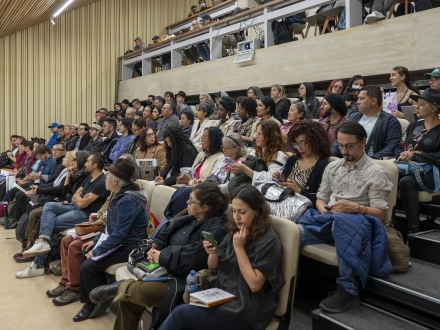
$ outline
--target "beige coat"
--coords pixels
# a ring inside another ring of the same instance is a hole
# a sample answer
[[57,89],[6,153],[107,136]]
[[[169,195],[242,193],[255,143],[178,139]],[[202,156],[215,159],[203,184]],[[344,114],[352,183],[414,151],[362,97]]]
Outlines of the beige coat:
[[145,152],[140,151],[139,147],[137,148],[136,155],[136,159],[155,159],[157,160],[157,164],[159,168],[159,173],[161,173],[165,168],[167,163],[166,160],[166,153],[165,148],[163,144],[160,143],[152,146]]

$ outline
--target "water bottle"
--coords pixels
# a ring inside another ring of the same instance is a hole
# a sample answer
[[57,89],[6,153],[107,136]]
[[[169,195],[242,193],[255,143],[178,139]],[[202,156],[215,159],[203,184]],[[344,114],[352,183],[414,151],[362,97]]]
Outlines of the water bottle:
[[195,270],[191,270],[189,275],[187,276],[186,283],[186,288],[190,294],[198,291],[198,278],[196,274]]

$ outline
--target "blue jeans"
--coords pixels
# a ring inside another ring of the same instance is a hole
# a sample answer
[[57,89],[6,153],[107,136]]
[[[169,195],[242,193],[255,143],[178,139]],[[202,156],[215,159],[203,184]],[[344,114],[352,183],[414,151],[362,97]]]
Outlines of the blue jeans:
[[238,318],[234,318],[221,314],[210,308],[204,308],[185,304],[177,307],[172,312],[162,324],[158,330],[184,330],[188,329],[195,330],[221,330],[225,329],[232,330],[252,330],[251,325],[246,320]]
[[[348,292],[353,295],[358,295],[358,283],[356,279],[356,274],[353,268],[352,268],[343,260],[337,255],[337,257],[339,268],[339,277],[336,281],[338,285],[340,285]],[[325,241],[318,238],[300,224],[297,224],[300,230],[301,236],[301,248],[308,245],[328,243],[333,241],[332,237]]]
[[197,51],[204,61],[209,61],[210,59],[210,50],[208,46],[208,44],[204,43],[197,46]]
[[[50,245],[50,238],[53,232],[60,232],[73,227],[82,222],[88,221],[88,217],[86,213],[75,205],[65,205],[54,202],[49,202],[44,205],[43,212],[40,221],[40,228],[39,237],[47,240]],[[44,266],[48,254],[44,254],[35,257],[35,264],[39,266]]]

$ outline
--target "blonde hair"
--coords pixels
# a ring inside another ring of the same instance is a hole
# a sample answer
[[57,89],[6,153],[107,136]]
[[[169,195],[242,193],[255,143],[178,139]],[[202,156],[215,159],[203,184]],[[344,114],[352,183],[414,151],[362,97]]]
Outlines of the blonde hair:
[[285,88],[281,85],[277,84],[275,84],[271,86],[271,89],[275,87],[281,94],[280,99],[282,99],[286,98],[286,92]]
[[68,151],[65,156],[67,158],[71,160],[72,161],[74,161],[76,158],[76,151]]

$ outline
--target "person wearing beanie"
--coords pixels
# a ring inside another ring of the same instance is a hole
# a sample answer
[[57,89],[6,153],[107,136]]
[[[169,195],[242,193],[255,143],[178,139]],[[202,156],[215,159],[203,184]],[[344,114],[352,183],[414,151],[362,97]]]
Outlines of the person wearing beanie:
[[322,119],[319,120],[319,122],[327,133],[330,145],[332,144],[336,137],[335,134],[336,127],[347,120],[345,116],[347,113],[347,107],[345,102],[341,95],[337,94],[329,94],[324,97],[322,102],[323,112]]
[[236,109],[236,103],[234,99],[228,96],[223,96],[219,102],[218,117],[221,119],[214,123],[215,127],[216,126],[223,132],[224,136],[226,136],[233,132],[235,125],[235,120],[231,115]]

